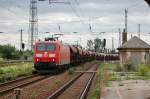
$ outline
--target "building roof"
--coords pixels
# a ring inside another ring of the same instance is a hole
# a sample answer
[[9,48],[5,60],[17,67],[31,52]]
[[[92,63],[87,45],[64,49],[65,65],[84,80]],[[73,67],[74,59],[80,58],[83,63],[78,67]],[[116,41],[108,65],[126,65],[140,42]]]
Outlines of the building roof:
[[130,40],[125,43],[120,47],[117,49],[131,49],[129,48],[134,49],[150,49],[150,45],[145,42],[139,38],[135,36],[134,37],[130,39]]

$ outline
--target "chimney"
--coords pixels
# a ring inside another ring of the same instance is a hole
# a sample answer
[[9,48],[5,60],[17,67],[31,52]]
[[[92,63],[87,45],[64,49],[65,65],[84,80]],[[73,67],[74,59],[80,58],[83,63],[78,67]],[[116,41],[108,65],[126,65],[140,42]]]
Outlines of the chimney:
[[122,34],[122,46],[126,41],[127,43],[127,32],[125,32],[125,28]]

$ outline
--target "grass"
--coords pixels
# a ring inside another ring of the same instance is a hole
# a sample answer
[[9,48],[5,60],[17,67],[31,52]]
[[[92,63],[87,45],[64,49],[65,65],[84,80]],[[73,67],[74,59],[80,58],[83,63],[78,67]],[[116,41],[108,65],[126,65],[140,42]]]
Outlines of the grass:
[[60,84],[62,82],[59,80],[54,80],[55,85],[56,84]]
[[32,91],[31,96],[31,97],[35,97],[38,96],[38,95],[36,91]]
[[[136,79],[142,80],[146,80],[150,79],[150,70],[149,65],[145,64],[140,64],[137,66],[137,70],[135,72],[135,69],[131,70],[133,69],[129,66],[125,65],[127,69],[126,70],[126,72],[123,71],[123,67],[125,70],[125,67],[119,65],[121,64],[117,63],[114,63],[112,64],[108,64],[108,72],[110,72],[110,73],[109,77],[110,76],[109,80],[112,81],[118,81],[119,79],[124,80],[138,80]],[[122,72],[124,75],[117,74],[119,73],[117,72]],[[129,73],[126,73],[127,72]]]
[[31,74],[33,69],[33,64],[31,63],[25,63],[27,64],[23,64],[14,66],[2,67],[0,67],[0,83],[14,79],[17,77]]
[[76,69],[77,68],[71,67],[73,68],[69,68],[68,73],[70,75],[74,74],[74,73]]
[[91,92],[90,97],[89,95],[88,99],[98,99],[98,98],[100,95],[100,90],[98,84],[93,88],[93,90]]
[[149,71],[148,65],[144,64],[139,64],[138,67],[138,71],[140,76],[147,76],[150,70]]
[[106,80],[105,79],[104,84],[107,88],[108,87],[110,86],[110,81]]
[[53,88],[49,85],[48,88],[50,90]]
[[89,96],[88,99],[98,99],[100,96],[100,80],[102,76],[102,72],[103,68],[102,70],[103,66],[102,68],[103,65],[100,65],[97,71],[99,72],[95,75],[97,76],[96,79],[94,87],[93,87]]
[[[110,81],[117,81],[119,82],[119,86],[123,86],[125,85],[121,82],[124,80],[136,80],[140,79],[142,80],[146,80],[150,79],[150,69],[148,65],[144,64],[139,64],[138,69],[136,72],[131,70],[129,72],[127,71],[128,73],[122,71],[124,67],[120,66],[120,64],[118,63],[110,63],[108,64],[103,64],[99,67],[97,75],[97,77],[94,87],[93,87],[89,96],[88,99],[98,99],[100,96],[100,80],[103,79],[103,82],[105,86],[109,87],[110,85]],[[105,80],[105,77],[104,68],[107,69],[108,75],[109,75],[108,80]]]
[[109,81],[116,81],[118,79],[116,74],[110,74],[109,77]]

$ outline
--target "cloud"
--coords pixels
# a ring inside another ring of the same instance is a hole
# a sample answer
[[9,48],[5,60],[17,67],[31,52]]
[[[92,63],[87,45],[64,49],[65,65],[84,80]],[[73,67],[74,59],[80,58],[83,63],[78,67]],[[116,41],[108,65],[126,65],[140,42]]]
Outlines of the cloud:
[[[99,36],[100,38],[107,37],[109,43],[108,47],[112,48],[111,47],[111,40],[113,36],[115,39],[115,43],[116,43],[115,47],[117,47],[118,38],[118,34],[114,34],[117,33],[120,27],[122,31],[124,27],[124,9],[127,8],[128,10],[128,29],[129,33],[136,33],[137,31],[137,24],[141,24],[141,32],[145,34],[150,32],[149,25],[150,27],[150,11],[147,5],[144,1],[145,0],[69,0],[71,4],[71,5],[54,4],[48,5],[48,1],[44,2],[38,2],[38,9],[39,29],[39,33],[40,35],[48,31],[49,32],[56,32],[56,33],[60,32],[58,28],[58,23],[60,26],[61,32],[67,33],[70,32],[76,32],[80,33],[75,35],[71,34],[70,33],[69,38],[73,41],[74,41],[73,37],[77,37],[74,39],[80,40],[81,38],[82,45],[86,45],[87,38],[88,39],[92,39],[96,37],[96,36],[92,34],[89,28],[89,23],[91,24],[92,32],[96,32],[98,33],[102,32],[106,32],[106,34]],[[5,32],[10,34],[5,36],[9,37],[7,38],[9,39],[1,37],[0,35],[0,39],[4,40],[5,41],[0,44],[8,43],[7,42],[12,44],[13,45],[15,44],[14,39],[18,39],[17,41],[19,42],[18,36],[17,36],[13,34],[17,34],[19,29],[23,28],[26,41],[28,38],[29,23],[29,8],[30,0],[0,0],[0,31],[4,31]],[[143,39],[147,41],[147,38],[144,36],[142,36]],[[58,0],[61,1],[69,1],[67,0]],[[15,45],[18,47],[18,44]],[[64,36],[64,40],[66,40],[65,38]]]

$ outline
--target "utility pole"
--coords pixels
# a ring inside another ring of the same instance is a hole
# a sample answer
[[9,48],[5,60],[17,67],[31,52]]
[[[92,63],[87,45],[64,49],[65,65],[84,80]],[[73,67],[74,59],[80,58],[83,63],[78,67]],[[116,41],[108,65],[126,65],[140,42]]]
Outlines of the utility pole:
[[140,30],[141,26],[142,25],[138,24],[138,35],[140,39],[140,34],[141,28]]
[[121,29],[120,28],[118,29],[119,35],[119,41],[118,44],[120,48],[121,45]]
[[112,37],[112,53],[114,50],[114,37]]
[[92,28],[90,23],[89,25],[89,29],[92,34]]
[[77,39],[77,46],[79,46],[79,41]]
[[38,18],[37,11],[38,13],[37,4],[37,0],[30,0],[30,12],[29,25],[29,36],[28,40],[29,38],[29,43],[31,50],[33,49],[33,45],[37,37],[38,33]]
[[126,34],[128,29],[127,28],[127,21],[128,15],[128,11],[129,10],[125,9],[125,30]]
[[60,24],[57,24],[59,32],[61,33],[61,29]]
[[131,39],[133,36],[131,32],[131,34]]
[[20,51],[22,51],[22,47],[23,41],[22,36],[23,30],[21,28],[20,33],[21,33],[20,38]]

